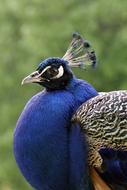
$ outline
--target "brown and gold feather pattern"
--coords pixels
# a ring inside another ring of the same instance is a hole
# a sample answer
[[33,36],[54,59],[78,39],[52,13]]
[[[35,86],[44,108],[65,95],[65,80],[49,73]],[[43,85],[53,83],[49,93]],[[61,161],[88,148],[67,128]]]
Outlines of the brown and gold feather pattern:
[[73,116],[72,121],[77,122],[79,123],[85,134],[88,140],[89,146],[90,146],[89,159],[90,165],[92,165],[100,167],[102,163],[102,161],[101,157],[98,152],[100,148],[104,147],[108,147],[110,148],[127,150],[127,91],[114,91],[107,93],[103,93],[89,100],[81,106],[80,107],[77,111],[75,115]]

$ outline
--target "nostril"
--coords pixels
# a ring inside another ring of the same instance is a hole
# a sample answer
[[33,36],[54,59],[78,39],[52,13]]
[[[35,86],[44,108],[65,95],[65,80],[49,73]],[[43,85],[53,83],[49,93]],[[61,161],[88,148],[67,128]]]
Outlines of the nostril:
[[31,74],[31,77],[33,77],[37,74]]
[[34,76],[38,75],[38,72],[35,72],[31,74],[31,77],[36,77]]

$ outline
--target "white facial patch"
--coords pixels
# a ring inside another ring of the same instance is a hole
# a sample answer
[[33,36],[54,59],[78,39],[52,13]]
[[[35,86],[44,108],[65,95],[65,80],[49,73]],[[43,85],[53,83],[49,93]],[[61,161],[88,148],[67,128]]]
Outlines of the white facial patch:
[[39,75],[41,75],[47,70],[52,67],[50,66],[48,66],[43,70],[42,71]]
[[53,79],[57,79],[63,76],[64,72],[63,66],[60,66],[58,70],[58,74],[55,76],[51,78]]

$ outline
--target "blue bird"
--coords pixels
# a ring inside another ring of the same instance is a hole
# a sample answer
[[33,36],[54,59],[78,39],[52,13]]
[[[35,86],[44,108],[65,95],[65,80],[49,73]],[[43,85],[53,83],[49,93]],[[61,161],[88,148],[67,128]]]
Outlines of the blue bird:
[[86,160],[87,150],[80,127],[76,124],[73,128],[71,122],[71,117],[82,103],[93,97],[98,95],[97,91],[87,82],[76,78],[72,72],[70,67],[84,67],[91,64],[94,67],[96,63],[96,56],[89,43],[80,36],[79,34],[75,33],[70,44],[68,49],[63,58],[49,58],[40,63],[36,71],[25,78],[22,82],[22,84],[29,83],[37,83],[43,86],[45,89],[31,98],[26,105],[19,118],[16,127],[14,134],[14,153],[16,161],[23,175],[35,190],[91,190],[92,187],[87,167],[87,158]]

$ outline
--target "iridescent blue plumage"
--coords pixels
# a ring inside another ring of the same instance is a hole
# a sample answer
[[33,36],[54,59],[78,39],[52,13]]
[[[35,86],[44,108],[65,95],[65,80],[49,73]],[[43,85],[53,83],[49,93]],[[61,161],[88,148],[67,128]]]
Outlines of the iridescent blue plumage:
[[103,165],[104,169],[104,172],[100,174],[106,182],[112,186],[113,190],[126,190],[127,188],[127,151],[118,150],[108,149],[102,149],[101,148],[100,153],[104,161]]
[[86,82],[76,78],[69,67],[69,63],[67,59],[55,58],[49,58],[40,64],[36,71],[24,79],[22,83],[36,82],[47,88],[31,98],[25,107],[17,123],[14,135],[14,152],[17,163],[24,176],[33,187],[38,190],[91,190],[92,188],[89,179],[86,163],[86,147],[79,126],[73,127],[71,125],[71,117],[80,105],[97,94],[96,90],[91,85]]
[[[79,81],[73,78],[70,84],[68,85],[67,90],[56,91],[50,92],[41,92],[33,97],[28,103],[25,108],[18,121],[16,131],[15,129],[14,146],[15,154],[17,162],[24,175],[27,179],[37,190],[46,189],[54,189],[52,190],[63,189],[69,190],[72,189],[68,187],[69,163],[70,162],[68,153],[69,149],[68,144],[69,138],[69,134],[70,122],[72,115],[79,105],[80,105],[89,98],[93,96],[97,95],[96,91],[89,85],[83,81]],[[82,169],[85,162],[84,159],[82,165]],[[77,143],[77,151],[78,149],[78,141]],[[78,155],[78,161],[80,158]],[[79,171],[75,171],[76,173]]]

